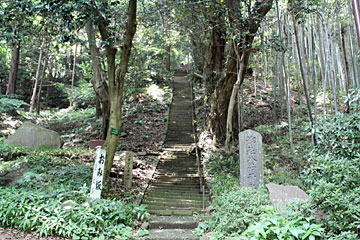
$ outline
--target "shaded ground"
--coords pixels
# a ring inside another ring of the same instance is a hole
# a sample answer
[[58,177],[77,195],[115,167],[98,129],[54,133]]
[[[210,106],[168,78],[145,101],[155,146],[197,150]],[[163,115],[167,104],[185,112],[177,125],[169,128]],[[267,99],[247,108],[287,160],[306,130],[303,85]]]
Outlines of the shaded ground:
[[40,235],[36,233],[24,233],[20,230],[16,229],[5,229],[0,227],[0,239],[3,240],[66,240],[66,238],[54,237],[40,237]]
[[[115,158],[111,174],[111,190],[103,191],[103,197],[122,199],[125,197],[132,197],[131,201],[139,202],[155,169],[165,137],[168,107],[170,103],[171,95],[169,89],[160,96],[153,98],[145,93],[125,103],[123,113],[123,126],[118,151],[131,151],[135,152],[133,176],[133,189],[125,189],[122,184],[124,165],[123,161],[118,157]],[[25,113],[23,118],[16,118],[8,116],[4,114],[0,114],[0,137],[6,137],[15,131],[24,121],[29,120],[44,127],[52,129],[60,133],[64,143],[64,148],[71,149],[78,147],[88,148],[88,140],[99,138],[100,134],[101,121],[95,118],[93,110],[89,109],[74,111],[67,109],[50,114],[45,112],[41,117]],[[0,240],[11,239],[25,240],[29,239],[42,240],[56,240],[65,238],[47,237],[42,237],[34,233],[24,234],[20,230],[0,228]],[[9,170],[1,174],[5,184],[9,184],[15,179],[21,177],[23,172]],[[93,165],[95,152],[81,154],[74,157],[87,164]],[[72,158],[75,156],[64,154],[63,158]]]

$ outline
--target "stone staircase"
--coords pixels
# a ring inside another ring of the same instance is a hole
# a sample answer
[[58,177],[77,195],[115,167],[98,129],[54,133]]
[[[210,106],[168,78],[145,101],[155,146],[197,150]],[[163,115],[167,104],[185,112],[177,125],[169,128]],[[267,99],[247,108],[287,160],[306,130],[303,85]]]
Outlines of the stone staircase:
[[[192,145],[194,141],[192,129],[192,109],[190,84],[183,75],[176,75],[174,78],[173,91],[173,101],[170,109],[169,120],[165,144],[164,153],[159,162],[155,176],[147,191],[143,202],[147,207],[151,215],[149,223],[149,235],[145,239],[152,240],[186,240],[199,239],[193,232],[198,225],[199,220],[198,216],[203,213],[203,196],[200,191],[200,187],[196,161],[196,157],[189,153]],[[204,194],[206,201],[209,197],[208,194]]]

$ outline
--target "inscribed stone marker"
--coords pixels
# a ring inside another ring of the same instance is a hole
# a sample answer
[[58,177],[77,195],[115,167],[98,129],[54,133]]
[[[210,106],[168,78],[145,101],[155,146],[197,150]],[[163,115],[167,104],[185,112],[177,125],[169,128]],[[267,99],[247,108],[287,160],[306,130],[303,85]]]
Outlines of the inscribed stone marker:
[[124,176],[124,186],[127,188],[131,188],[132,186],[132,180],[133,176],[132,172],[133,168],[133,159],[134,153],[132,152],[127,151],[125,155],[125,159]]
[[91,187],[90,196],[93,199],[100,199],[101,197],[101,193],[103,182],[104,168],[106,156],[106,150],[101,148],[102,147],[97,147],[93,173],[92,183]]
[[251,130],[247,130],[239,133],[239,146],[240,168],[240,185],[244,187],[249,187],[256,188],[264,182],[263,177],[264,173],[263,172],[263,167],[262,144],[262,136],[258,132]]

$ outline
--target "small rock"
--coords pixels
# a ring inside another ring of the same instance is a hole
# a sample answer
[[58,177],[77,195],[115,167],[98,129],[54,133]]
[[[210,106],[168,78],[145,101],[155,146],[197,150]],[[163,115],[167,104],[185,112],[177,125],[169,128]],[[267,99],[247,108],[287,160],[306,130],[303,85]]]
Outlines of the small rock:
[[65,210],[69,210],[75,205],[76,205],[78,204],[74,201],[72,200],[68,200],[64,202],[61,204],[61,207],[65,209]]
[[146,156],[148,154],[145,152],[138,152],[137,155],[140,156]]
[[148,222],[144,222],[143,224],[142,222],[141,229],[149,229],[149,223]]

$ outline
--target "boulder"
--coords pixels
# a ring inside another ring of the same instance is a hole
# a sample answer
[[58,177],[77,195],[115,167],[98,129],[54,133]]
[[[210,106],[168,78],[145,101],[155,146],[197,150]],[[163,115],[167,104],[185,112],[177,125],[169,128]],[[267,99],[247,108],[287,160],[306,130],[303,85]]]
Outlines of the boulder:
[[57,148],[61,148],[61,143],[60,136],[57,132],[40,127],[28,121],[27,120],[20,128],[15,131],[16,132],[7,138],[4,142],[4,144],[10,144],[19,145],[27,147],[40,148],[50,148],[48,149]]
[[266,185],[267,189],[269,190],[270,196],[269,196],[272,203],[277,203],[281,202],[286,203],[291,201],[295,199],[302,200],[307,200],[309,197],[304,191],[297,186],[290,186],[292,185],[284,186],[272,183],[270,183]]

